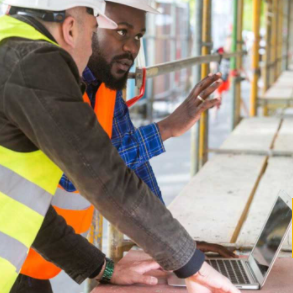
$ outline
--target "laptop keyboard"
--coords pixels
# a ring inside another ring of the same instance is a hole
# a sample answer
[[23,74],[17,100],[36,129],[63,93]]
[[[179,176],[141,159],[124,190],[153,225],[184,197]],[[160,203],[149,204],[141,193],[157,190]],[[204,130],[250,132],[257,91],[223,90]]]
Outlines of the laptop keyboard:
[[236,260],[224,260],[218,259],[220,260],[206,260],[208,264],[209,264],[215,269],[223,275],[227,277],[234,284],[251,284],[244,268],[243,265],[242,261]]

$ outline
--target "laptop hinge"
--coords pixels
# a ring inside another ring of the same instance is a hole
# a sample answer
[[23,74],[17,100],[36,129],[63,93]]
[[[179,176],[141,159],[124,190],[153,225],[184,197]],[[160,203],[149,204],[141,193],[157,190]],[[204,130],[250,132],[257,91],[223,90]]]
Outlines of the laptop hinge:
[[249,262],[247,261],[245,261],[245,264],[250,273],[253,278],[255,283],[259,284],[259,283],[251,267],[250,266]]

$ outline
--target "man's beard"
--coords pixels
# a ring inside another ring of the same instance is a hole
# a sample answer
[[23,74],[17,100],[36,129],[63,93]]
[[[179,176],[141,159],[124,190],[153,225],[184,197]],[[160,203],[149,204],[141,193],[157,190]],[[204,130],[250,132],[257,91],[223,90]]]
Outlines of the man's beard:
[[130,69],[119,79],[115,78],[111,73],[111,69],[114,63],[122,59],[128,59],[134,62],[132,55],[127,53],[119,56],[115,56],[110,63],[107,62],[103,55],[96,36],[95,36],[93,40],[93,54],[90,59],[88,66],[98,81],[105,83],[106,87],[107,87],[113,90],[123,90],[126,86],[128,75]]

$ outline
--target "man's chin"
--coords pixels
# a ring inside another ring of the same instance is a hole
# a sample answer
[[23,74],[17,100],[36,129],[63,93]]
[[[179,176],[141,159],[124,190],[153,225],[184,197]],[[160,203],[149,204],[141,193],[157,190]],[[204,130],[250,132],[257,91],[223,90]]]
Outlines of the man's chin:
[[112,74],[110,78],[106,81],[105,79],[106,88],[107,87],[113,90],[122,90],[126,88],[128,72],[126,74],[125,72],[122,74]]

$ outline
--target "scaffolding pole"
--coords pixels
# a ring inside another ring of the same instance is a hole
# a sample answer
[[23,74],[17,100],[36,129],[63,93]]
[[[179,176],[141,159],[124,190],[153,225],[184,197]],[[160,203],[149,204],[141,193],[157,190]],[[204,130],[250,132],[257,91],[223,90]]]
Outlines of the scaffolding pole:
[[[231,117],[232,117],[231,121],[232,123],[231,128],[232,130],[236,127],[237,123],[236,112],[238,102],[237,99],[238,98],[236,92],[237,76],[236,72],[237,68],[237,65],[236,58],[232,58],[231,61],[231,72],[233,73],[231,78],[232,80],[232,113]],[[238,36],[238,27],[239,23],[238,18],[238,0],[233,0],[233,23],[232,44],[232,52],[236,52],[237,50]]]
[[[242,56],[238,56],[231,59],[232,84],[232,94],[233,98],[232,107],[232,120],[231,118],[232,124],[231,129],[233,130],[237,125],[240,121],[241,117],[241,86],[240,73],[242,66]],[[234,13],[233,22],[232,48],[232,52],[236,53],[238,51],[242,51],[242,46],[243,42],[242,38],[243,20],[243,16],[244,0],[234,0],[233,5],[233,15]]]
[[274,37],[274,49],[275,49],[274,53],[275,57],[274,68],[274,82],[277,80],[278,76],[278,51],[279,45],[278,41],[279,27],[279,0],[274,0],[275,4],[274,10],[275,12],[275,20]]
[[[271,71],[271,52],[272,52],[271,48],[272,28],[272,0],[268,0],[265,4],[266,27],[266,31],[265,40],[266,46],[264,60],[265,63],[263,71],[263,84],[264,82],[263,91],[263,96],[269,88],[271,84],[270,85],[271,79],[270,81]],[[264,116],[268,116],[268,109],[267,105],[264,105],[263,110],[263,114]]]
[[289,70],[290,47],[290,43],[291,25],[291,15],[292,7],[291,0],[287,0],[287,36],[288,36],[286,44],[286,60],[285,69],[288,70]]
[[[202,39],[202,57],[210,54],[212,44],[211,41],[211,11],[212,5],[211,0],[203,0],[203,16]],[[207,111],[202,114],[200,119],[199,132],[199,168],[202,168],[207,161],[208,157],[208,113]],[[206,77],[210,71],[209,64],[202,64],[201,71],[201,75],[202,79]]]
[[274,27],[274,17],[275,19],[274,10],[274,0],[269,0],[270,6],[271,8],[269,14],[270,12],[270,29],[269,46],[269,51],[268,70],[268,79],[269,77],[268,85],[268,89],[272,84],[274,79],[273,75],[274,75],[273,71],[274,53],[273,43]]
[[266,32],[265,39],[266,43],[265,56],[265,64],[263,72],[263,80],[264,84],[263,93],[267,91],[270,86],[270,71],[271,51],[271,46],[272,26],[272,1],[268,0],[265,4],[266,27]]
[[[96,247],[100,250],[102,250],[103,230],[103,216],[95,209],[93,216],[92,223],[89,232],[87,236],[87,240]],[[86,293],[90,293],[97,285],[97,281],[93,279],[88,279],[85,283],[85,291]]]
[[[236,60],[237,62],[236,67],[237,65],[238,72],[239,72],[236,84],[236,95],[237,99],[236,110],[236,124],[237,126],[241,119],[241,103],[242,99],[241,86],[242,79],[241,78],[241,73],[243,66],[243,55],[238,55]],[[244,12],[244,0],[239,0],[238,7],[238,18],[237,39],[237,52],[243,51],[243,43],[244,43],[242,35],[243,28]]]
[[251,97],[250,114],[252,117],[256,116],[257,112],[257,108],[258,88],[258,82],[260,73],[259,62],[259,55],[260,33],[260,24],[261,4],[261,0],[253,0],[253,26],[254,40],[252,56],[252,68],[253,74],[251,90]]
[[282,63],[283,65],[283,28],[284,10],[284,0],[279,0],[279,7],[278,14],[279,12],[278,31],[278,39],[279,37],[278,46],[278,68],[277,66],[278,73],[278,77],[279,77],[281,73],[283,68]]
[[[194,45],[193,43],[194,49],[194,56],[200,56],[202,52],[202,36],[203,14],[203,0],[196,0],[195,4],[196,4],[195,10],[196,12],[195,19],[195,28]],[[200,130],[200,123],[196,123],[196,124],[191,130],[191,176],[194,176],[199,170],[199,136],[198,134]],[[197,84],[201,78],[201,65],[196,65],[193,69],[193,85]]]

